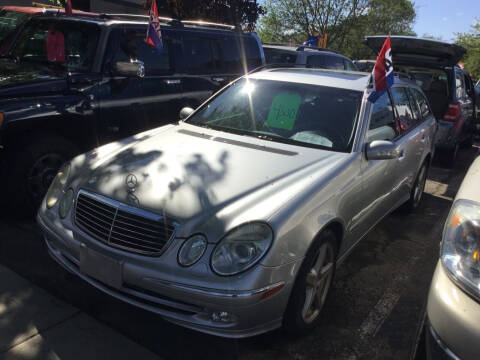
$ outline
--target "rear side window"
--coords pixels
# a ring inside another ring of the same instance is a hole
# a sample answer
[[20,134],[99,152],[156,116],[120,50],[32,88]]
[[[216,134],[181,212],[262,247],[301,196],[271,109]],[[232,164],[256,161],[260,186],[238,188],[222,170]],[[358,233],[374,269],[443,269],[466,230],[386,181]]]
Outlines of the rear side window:
[[352,61],[345,59],[343,59],[345,67],[345,70],[350,71],[358,71],[354,64],[353,65]]
[[226,73],[235,74],[244,74],[246,68],[247,70],[251,70],[262,65],[262,61],[259,46],[256,40],[250,36],[233,36],[226,36],[219,40],[221,47],[223,58],[223,68]]
[[154,75],[164,75],[170,73],[172,69],[169,52],[169,40],[163,36],[163,50],[161,54],[156,49],[145,42],[146,29],[118,28],[111,32],[108,45],[106,62],[107,68],[111,68],[117,62],[127,62],[131,60],[138,60],[144,62],[146,74],[147,76]]
[[389,97],[387,93],[385,93],[373,104],[371,112],[369,129],[367,133],[367,141],[382,140],[391,140],[398,136],[399,134],[396,124],[393,108]]
[[407,89],[399,87],[394,87],[391,91],[392,96],[398,116],[399,126],[402,132],[406,131],[415,125],[415,119],[410,104],[409,95],[408,97]]
[[323,54],[325,55],[312,55],[307,57],[307,65],[310,65],[312,67],[324,68],[329,69],[344,70],[345,66],[342,58],[337,56],[332,56]]
[[465,85],[463,76],[461,72],[457,71],[455,73],[456,94],[456,98],[459,99],[464,99],[465,97],[466,92],[465,91]]
[[427,100],[425,96],[418,89],[412,88],[411,91],[418,104],[421,116],[424,119],[430,116],[431,114],[430,108]]
[[187,59],[188,69],[188,73],[193,74],[202,74],[217,73],[221,71],[220,52],[218,43],[212,39],[193,36],[186,34],[184,37],[184,46],[185,58]]

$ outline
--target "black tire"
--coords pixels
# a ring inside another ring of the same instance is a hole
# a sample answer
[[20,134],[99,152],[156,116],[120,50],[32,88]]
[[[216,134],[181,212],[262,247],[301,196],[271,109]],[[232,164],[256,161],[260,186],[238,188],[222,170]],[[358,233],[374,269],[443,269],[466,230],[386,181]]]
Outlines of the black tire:
[[452,148],[446,149],[442,149],[440,158],[442,163],[445,167],[450,169],[454,167],[459,147],[460,147],[459,144],[454,144],[456,145]]
[[474,132],[472,128],[472,131],[470,131],[466,139],[464,140],[460,143],[460,147],[464,149],[468,149],[472,147],[473,143],[474,136]]
[[[335,269],[338,252],[338,243],[333,230],[327,229],[320,234],[315,240],[311,246],[301,266],[296,278],[284,316],[283,325],[284,329],[289,333],[294,334],[302,334],[318,325],[321,318],[321,311],[330,291],[335,273]],[[316,297],[320,293],[315,293],[315,301],[319,301],[315,314],[315,318],[313,310],[310,314],[304,312],[308,297],[307,292],[310,287],[307,279],[319,257],[320,250],[326,247],[327,251],[331,251],[331,265],[329,269],[328,279],[325,277],[326,285],[320,297],[323,301]],[[307,315],[311,315],[311,319],[305,320],[310,317]]]
[[410,213],[415,211],[418,207],[421,201],[424,190],[429,168],[427,160],[422,165],[416,177],[414,184],[410,193],[410,197],[408,201],[402,206],[401,210],[406,213]]
[[11,203],[14,208],[15,213],[27,216],[31,216],[35,214],[50,184],[61,165],[80,152],[78,148],[69,141],[63,138],[50,135],[36,135],[40,139],[28,145],[20,143],[17,147],[10,150],[7,162],[9,173],[7,183],[7,188],[11,198]]

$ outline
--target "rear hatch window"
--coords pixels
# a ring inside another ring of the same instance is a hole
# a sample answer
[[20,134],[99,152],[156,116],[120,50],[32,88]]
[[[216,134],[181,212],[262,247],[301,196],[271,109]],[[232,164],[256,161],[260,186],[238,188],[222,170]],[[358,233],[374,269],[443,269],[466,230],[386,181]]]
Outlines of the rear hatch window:
[[297,53],[293,51],[286,51],[278,49],[264,48],[265,57],[267,64],[295,64],[297,59]]

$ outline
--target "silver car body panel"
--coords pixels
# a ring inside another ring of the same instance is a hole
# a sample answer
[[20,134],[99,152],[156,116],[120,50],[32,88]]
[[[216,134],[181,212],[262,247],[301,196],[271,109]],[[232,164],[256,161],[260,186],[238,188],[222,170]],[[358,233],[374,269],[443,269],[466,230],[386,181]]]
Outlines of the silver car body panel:
[[[144,256],[114,248],[94,239],[75,225],[73,212],[63,220],[58,217],[58,205],[49,210],[43,202],[37,219],[43,231],[52,256],[66,268],[102,290],[127,302],[157,312],[169,320],[201,331],[228,337],[252,336],[280,326],[298,270],[313,240],[326,227],[334,223],[340,243],[338,265],[369,230],[385,216],[408,199],[415,178],[423,162],[433,152],[433,139],[436,126],[433,118],[426,120],[396,141],[404,156],[398,159],[367,161],[364,149],[371,107],[366,90],[361,106],[355,139],[350,154],[280,143],[199,127],[183,122],[158,128],[115,143],[109,144],[71,160],[72,169],[68,185],[75,190],[102,196],[168,218],[177,224],[175,237],[160,256]],[[252,221],[263,221],[270,225],[274,233],[274,240],[270,249],[257,265],[245,272],[232,276],[217,276],[211,269],[209,260],[215,246],[227,232],[239,225]],[[251,74],[251,78],[278,80],[348,88],[364,92],[369,76],[333,71],[316,71],[297,74],[292,70],[275,70]],[[108,286],[81,272],[79,265],[82,248],[86,248],[111,262],[121,273],[121,283],[111,281]],[[177,254],[186,237],[199,233],[207,236],[208,246],[202,258],[192,267],[178,266]],[[230,312],[232,317],[227,323],[211,320],[212,312]],[[137,179],[133,188],[125,180],[133,175]],[[149,304],[157,300],[162,303],[153,310]],[[266,298],[261,296],[273,288],[277,290]],[[190,309],[188,315],[181,312]]]
[[[454,278],[439,261],[435,270],[429,292],[427,307],[427,317],[433,329],[448,349],[461,359],[477,359],[480,352],[480,305],[479,300],[466,293],[452,278]],[[454,201],[460,200],[467,200],[474,201],[480,204],[480,192],[479,188],[480,180],[480,155],[471,165],[463,181]]]

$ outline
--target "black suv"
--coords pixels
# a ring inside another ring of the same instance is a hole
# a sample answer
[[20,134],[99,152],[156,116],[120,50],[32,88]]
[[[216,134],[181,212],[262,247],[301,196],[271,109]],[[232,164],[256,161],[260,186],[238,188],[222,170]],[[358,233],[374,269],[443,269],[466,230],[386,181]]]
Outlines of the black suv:
[[161,19],[164,50],[161,54],[145,42],[147,25],[146,16],[104,15],[98,17],[64,16],[35,16],[25,26],[9,53],[0,60],[0,160],[8,192],[15,196],[15,202],[20,208],[35,210],[61,164],[73,156],[102,144],[177,120],[182,107],[197,107],[221,87],[248,71],[264,64],[264,56],[260,41],[255,34],[245,34],[225,25]]
[[280,44],[269,44],[265,43],[263,47],[267,64],[289,64],[304,65],[308,67],[353,71],[358,71],[357,67],[353,64],[352,60],[341,54],[333,50],[322,48],[303,46],[288,46]]

